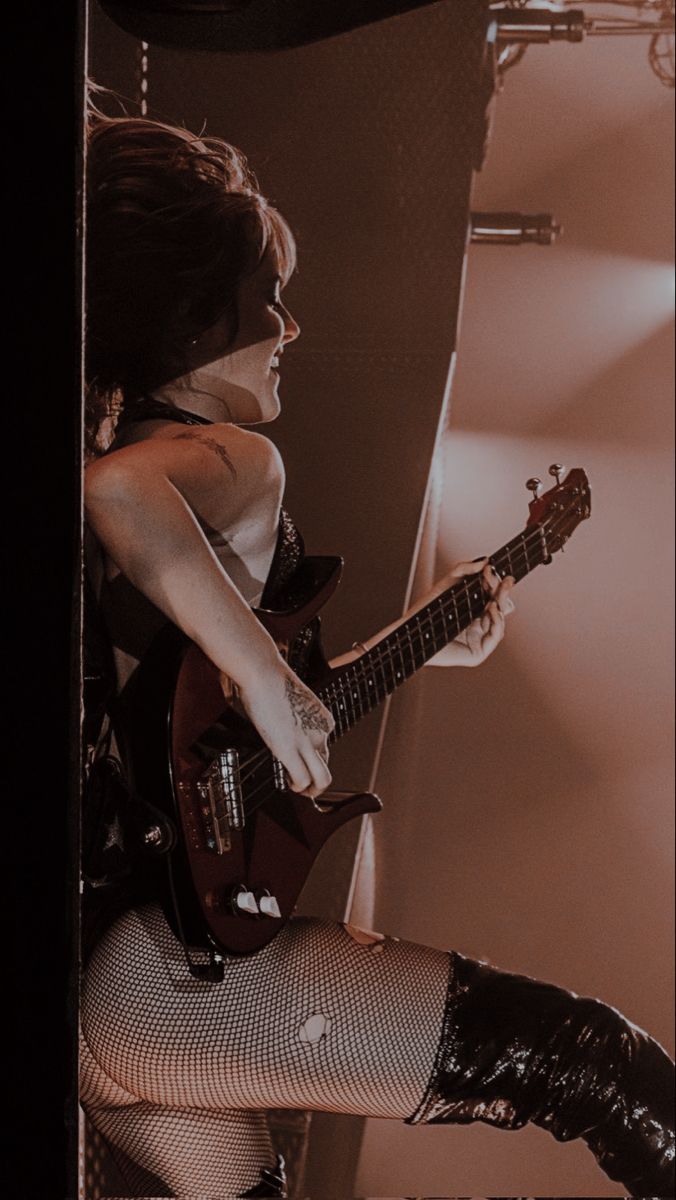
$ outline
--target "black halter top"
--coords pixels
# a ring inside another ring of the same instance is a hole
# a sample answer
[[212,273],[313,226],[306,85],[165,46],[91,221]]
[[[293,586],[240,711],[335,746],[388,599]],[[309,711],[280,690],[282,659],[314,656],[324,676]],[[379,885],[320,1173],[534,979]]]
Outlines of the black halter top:
[[[275,551],[261,599],[261,607],[273,608],[278,597],[283,591],[304,557],[305,549],[301,534],[286,510],[282,508],[280,512],[277,541]],[[127,412],[123,412],[118,422],[118,429],[122,430],[132,422],[155,419],[167,420],[194,426],[214,424],[210,419],[175,406],[167,404],[151,396],[143,396]]]

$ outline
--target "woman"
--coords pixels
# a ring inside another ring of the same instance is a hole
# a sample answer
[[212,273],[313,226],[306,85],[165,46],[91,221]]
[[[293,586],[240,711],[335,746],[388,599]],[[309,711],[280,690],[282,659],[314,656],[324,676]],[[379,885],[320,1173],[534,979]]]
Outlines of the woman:
[[[306,1108],[427,1122],[483,1120],[510,1129],[534,1120],[562,1140],[583,1135],[604,1170],[636,1194],[666,1194],[673,1185],[673,1118],[670,1114],[671,1062],[655,1042],[603,1004],[445,952],[309,918],[292,918],[268,947],[245,959],[226,959],[222,981],[193,977],[151,881],[138,877],[103,907],[83,983],[83,1104],[139,1195],[283,1195],[283,1168],[270,1143],[264,1111],[272,1107]],[[279,412],[279,359],[300,332],[280,297],[296,261],[292,236],[282,218],[265,202],[241,155],[226,143],[148,120],[106,117],[92,111],[88,151],[87,352],[92,444],[99,448],[86,473],[86,515],[93,539],[87,563],[113,652],[121,694],[167,619],[182,629],[227,678],[235,680],[248,715],[296,791],[318,797],[330,783],[327,746],[333,723],[330,713],[289,667],[250,609],[263,598],[270,606],[303,557],[300,537],[281,507],[284,470],[272,442],[245,426],[270,422]],[[512,579],[498,580],[486,563],[457,565],[434,591],[469,571],[480,572],[488,601],[483,615],[434,662],[475,666],[496,648],[503,635]],[[111,397],[118,409],[114,441],[102,455],[102,431],[111,429]]]

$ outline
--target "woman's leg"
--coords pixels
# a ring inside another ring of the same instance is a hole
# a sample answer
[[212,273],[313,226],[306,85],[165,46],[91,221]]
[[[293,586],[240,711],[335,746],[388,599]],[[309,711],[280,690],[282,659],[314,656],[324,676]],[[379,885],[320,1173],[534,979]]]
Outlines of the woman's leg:
[[[260,1140],[246,1173],[239,1170],[235,1113],[261,1122],[260,1110],[282,1107],[315,1109],[418,1121],[489,1121],[510,1128],[534,1119],[560,1137],[584,1136],[609,1174],[624,1155],[622,1180],[667,1178],[666,1119],[655,1109],[649,1074],[640,1065],[635,1079],[608,1057],[609,1034],[599,1055],[590,1015],[617,1027],[614,1044],[635,1038],[665,1071],[669,1062],[657,1046],[606,1006],[466,959],[393,938],[369,937],[328,922],[296,917],[270,945],[252,958],[227,960],[223,983],[200,982],[189,976],[181,950],[156,907],[124,915],[102,940],[89,965],[83,993],[83,1035],[100,1080],[82,1099],[94,1124],[136,1162],[159,1175],[178,1194],[189,1185],[192,1195],[227,1188],[212,1172],[236,1181],[242,1192],[259,1181],[259,1167],[275,1163]],[[653,1129],[648,1141],[631,1123]],[[638,1194],[668,1194],[652,1185]],[[185,1129],[177,1136],[179,1113]],[[602,1142],[607,1135],[620,1150]]]
[[[270,946],[251,958],[227,960],[222,984],[194,980],[188,973],[183,952],[156,907],[126,913],[106,934],[91,957],[83,985],[83,1104],[91,1121],[110,1143],[176,1193],[236,1195],[260,1181],[260,1167],[274,1167],[275,1156],[263,1141],[262,1110],[273,1108],[309,1108],[404,1119],[417,1107],[427,1085],[438,1047],[448,984],[449,955],[392,938],[367,938],[332,923],[300,918],[291,920]],[[254,1120],[250,1152],[244,1146],[240,1130]]]
[[581,1137],[592,1151],[609,1178],[622,1182],[633,1196],[674,1196],[674,1065],[659,1044],[609,1006],[527,977],[511,974],[454,954],[443,1033],[427,1093],[408,1123],[468,1123],[478,1120],[507,1129],[517,1129],[531,1122],[548,1130],[561,1142]]
[[267,1196],[283,1197],[286,1193],[283,1164],[274,1153],[265,1112],[225,1109],[209,1110],[160,1104],[140,1099],[125,1091],[99,1066],[83,1036],[81,1044],[81,1101],[90,1119],[109,1147],[120,1175],[135,1197],[180,1197],[184,1200],[200,1200],[204,1197]]

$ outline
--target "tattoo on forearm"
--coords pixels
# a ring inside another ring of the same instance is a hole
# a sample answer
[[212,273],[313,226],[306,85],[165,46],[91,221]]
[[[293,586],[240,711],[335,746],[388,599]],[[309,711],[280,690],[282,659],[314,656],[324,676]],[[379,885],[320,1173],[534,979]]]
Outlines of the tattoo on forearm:
[[291,679],[287,679],[285,685],[286,694],[293,713],[296,724],[300,725],[303,731],[318,730],[328,734],[330,731],[328,722],[319,709],[318,702],[314,702],[308,699],[307,693],[298,688]]
[[230,458],[222,444],[208,434],[204,434],[201,430],[192,430],[175,434],[175,441],[180,439],[197,441],[211,449],[228,468],[235,479],[236,477],[236,470]]

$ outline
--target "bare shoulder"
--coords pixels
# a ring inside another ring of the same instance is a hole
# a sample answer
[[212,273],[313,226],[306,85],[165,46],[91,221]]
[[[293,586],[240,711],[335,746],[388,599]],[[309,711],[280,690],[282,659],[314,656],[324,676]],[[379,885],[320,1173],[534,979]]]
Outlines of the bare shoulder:
[[259,479],[271,480],[284,474],[283,463],[278,450],[266,436],[225,423],[202,426],[187,426],[157,422],[147,422],[150,427],[143,437],[114,448],[87,468],[88,476],[109,476],[131,470],[164,472],[178,466],[188,471],[198,461],[200,469],[210,474],[215,470],[225,468],[233,477],[255,473]]
[[226,462],[237,470],[247,471],[251,470],[275,473],[284,471],[279,452],[270,439],[256,432],[228,423],[215,423],[207,426],[175,427],[165,428],[164,435],[168,440],[188,442],[206,448],[222,462]]
[[190,505],[206,519],[213,519],[218,512],[221,523],[227,516],[231,519],[256,500],[278,502],[284,488],[284,469],[280,454],[272,442],[262,435],[227,423],[193,426],[154,422],[148,424],[144,436],[112,451],[88,467],[85,481],[90,497],[133,490],[152,488],[155,481],[168,480],[181,492]]
[[172,442],[195,449],[205,461],[209,460],[211,468],[223,468],[229,473],[233,483],[240,490],[258,492],[262,490],[284,488],[284,468],[280,453],[270,439],[258,433],[230,424],[224,423],[205,426],[172,428],[166,435]]

